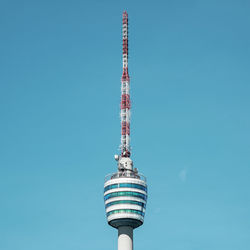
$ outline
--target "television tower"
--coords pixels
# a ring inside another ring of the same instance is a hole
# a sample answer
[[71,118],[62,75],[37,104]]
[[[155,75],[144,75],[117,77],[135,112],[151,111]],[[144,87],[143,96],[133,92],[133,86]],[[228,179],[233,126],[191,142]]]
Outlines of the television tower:
[[147,189],[146,178],[141,174],[139,174],[137,168],[133,168],[133,162],[130,157],[131,152],[130,143],[130,110],[131,106],[130,101],[130,80],[128,72],[128,15],[126,11],[123,12],[122,27],[123,51],[123,71],[121,81],[121,129],[121,155],[115,155],[115,159],[117,162],[118,168],[117,172],[110,174],[105,177],[104,192],[104,197],[105,207],[108,224],[117,229],[118,229],[118,250],[133,250],[133,230],[143,224],[146,206],[147,196]]

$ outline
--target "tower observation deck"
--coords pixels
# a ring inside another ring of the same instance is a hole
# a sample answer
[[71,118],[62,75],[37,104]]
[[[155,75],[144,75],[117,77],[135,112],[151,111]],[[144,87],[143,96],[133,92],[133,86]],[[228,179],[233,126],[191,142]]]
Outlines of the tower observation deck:
[[121,81],[121,155],[115,155],[115,159],[117,162],[118,167],[117,172],[110,174],[105,177],[104,190],[104,200],[107,220],[109,225],[117,229],[118,229],[118,250],[133,250],[133,230],[143,224],[146,207],[147,197],[147,187],[146,178],[141,174],[139,174],[137,169],[133,167],[133,162],[130,157],[131,153],[130,142],[130,110],[131,106],[130,101],[130,80],[128,72],[128,16],[127,11],[123,12],[122,27],[123,53],[123,71]]

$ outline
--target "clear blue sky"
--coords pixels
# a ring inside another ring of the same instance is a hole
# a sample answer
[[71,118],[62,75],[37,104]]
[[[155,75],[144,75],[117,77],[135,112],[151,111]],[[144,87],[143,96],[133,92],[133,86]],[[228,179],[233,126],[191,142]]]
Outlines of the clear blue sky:
[[128,11],[130,27],[129,50],[130,54],[129,69],[131,78],[132,112],[132,157],[137,168],[148,177],[149,197],[144,226],[135,231],[135,250],[250,250],[250,118],[249,114],[250,102],[250,2],[246,0],[233,0],[121,1],[54,1],[2,0],[0,4],[0,218],[0,250],[116,250],[117,232],[106,223],[103,201],[103,183],[105,174],[116,171],[116,164],[112,156],[118,152],[120,138],[119,110],[121,66],[121,18],[123,9]]

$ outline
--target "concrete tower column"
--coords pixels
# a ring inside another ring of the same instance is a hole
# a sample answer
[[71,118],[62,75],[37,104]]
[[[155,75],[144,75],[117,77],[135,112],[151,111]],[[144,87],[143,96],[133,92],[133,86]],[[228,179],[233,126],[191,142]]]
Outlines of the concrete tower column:
[[118,229],[118,250],[133,250],[133,228],[129,226],[120,226]]

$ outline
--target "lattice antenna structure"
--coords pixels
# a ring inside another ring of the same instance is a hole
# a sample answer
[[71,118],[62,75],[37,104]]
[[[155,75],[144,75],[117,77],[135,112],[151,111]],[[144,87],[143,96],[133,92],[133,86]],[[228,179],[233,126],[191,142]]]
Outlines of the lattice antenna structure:
[[121,156],[125,157],[129,157],[131,153],[129,152],[131,151],[130,144],[130,110],[131,106],[130,97],[130,80],[128,70],[128,15],[126,11],[123,12],[122,27],[122,36],[123,44],[122,53],[123,71],[121,79],[121,104],[120,106],[121,110],[120,114],[121,118]]

